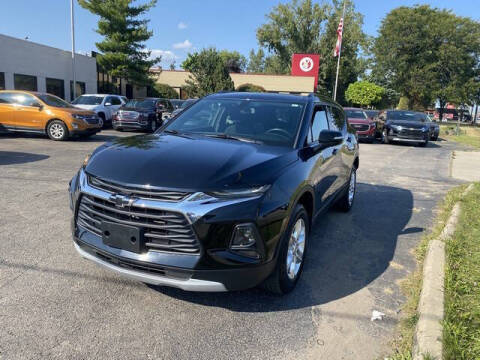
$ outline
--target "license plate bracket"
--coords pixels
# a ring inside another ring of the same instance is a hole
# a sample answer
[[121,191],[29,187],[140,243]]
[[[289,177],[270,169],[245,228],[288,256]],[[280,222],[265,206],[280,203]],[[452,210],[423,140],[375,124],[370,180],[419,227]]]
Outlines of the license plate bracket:
[[113,247],[137,253],[141,253],[144,247],[143,230],[137,227],[127,225],[104,221],[103,220],[101,224],[102,236],[103,244]]

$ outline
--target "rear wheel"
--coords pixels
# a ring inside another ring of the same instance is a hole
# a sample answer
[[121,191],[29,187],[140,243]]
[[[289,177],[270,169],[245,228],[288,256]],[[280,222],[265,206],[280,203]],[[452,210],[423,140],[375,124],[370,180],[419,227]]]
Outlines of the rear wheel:
[[68,129],[66,125],[62,121],[58,120],[54,120],[49,123],[47,127],[47,134],[49,138],[55,141],[62,141],[67,139],[69,135]]
[[343,195],[338,200],[336,204],[335,204],[337,209],[344,212],[348,212],[352,208],[354,201],[356,193],[356,168],[354,167],[351,171],[348,187]]
[[265,289],[273,293],[282,295],[291,292],[294,288],[302,272],[303,268],[306,250],[307,250],[310,225],[309,217],[303,205],[297,204],[292,214],[289,224],[285,233],[282,237],[279,250],[276,267],[270,277],[266,279],[263,285]]

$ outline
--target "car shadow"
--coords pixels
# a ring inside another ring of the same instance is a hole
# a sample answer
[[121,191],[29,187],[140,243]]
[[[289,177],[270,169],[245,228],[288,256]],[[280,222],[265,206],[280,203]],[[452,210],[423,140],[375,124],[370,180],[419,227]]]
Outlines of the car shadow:
[[384,273],[393,258],[399,234],[422,232],[421,228],[404,229],[411,217],[413,209],[413,195],[409,190],[393,187],[359,183],[354,207],[349,214],[331,211],[319,216],[312,229],[309,247],[303,274],[294,291],[286,296],[275,296],[259,288],[238,292],[216,293],[201,293],[187,292],[173,288],[149,286],[157,291],[177,299],[208,306],[225,308],[237,312],[263,312],[282,311],[303,308],[327,303],[349,295],[365,287]]
[[48,155],[29,153],[22,152],[0,151],[0,166],[3,165],[21,164],[39,161],[49,158]]

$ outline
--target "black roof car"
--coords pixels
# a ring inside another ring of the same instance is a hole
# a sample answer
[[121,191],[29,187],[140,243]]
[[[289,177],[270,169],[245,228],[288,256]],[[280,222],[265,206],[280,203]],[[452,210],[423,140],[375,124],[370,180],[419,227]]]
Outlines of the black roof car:
[[309,247],[311,225],[316,216],[334,205],[347,212],[354,203],[356,184],[356,170],[359,165],[358,146],[354,130],[348,125],[342,107],[331,101],[310,96],[231,92],[215,94],[202,98],[150,135],[118,139],[101,146],[94,151],[71,181],[69,190],[73,214],[73,238],[76,249],[82,256],[131,278],[151,284],[170,286],[192,291],[221,291],[247,289],[263,283],[270,291],[282,294],[292,291],[302,272],[305,254]]

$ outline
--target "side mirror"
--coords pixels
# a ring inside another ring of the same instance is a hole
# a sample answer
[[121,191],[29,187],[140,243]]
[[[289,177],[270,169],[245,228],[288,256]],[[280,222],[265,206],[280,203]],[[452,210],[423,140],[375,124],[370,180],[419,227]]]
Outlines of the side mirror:
[[103,105],[106,106],[110,106],[113,104],[111,102],[107,102]]
[[340,144],[344,139],[342,132],[333,130],[323,130],[320,132],[319,139],[319,143],[327,145],[333,145]]
[[41,103],[35,102],[36,103],[32,103],[31,106],[34,107],[38,108],[40,112],[43,108],[43,105]]

